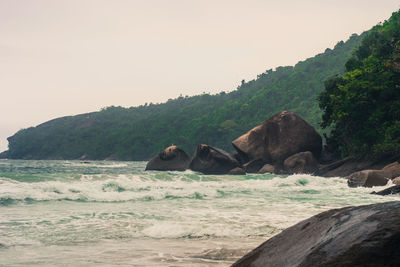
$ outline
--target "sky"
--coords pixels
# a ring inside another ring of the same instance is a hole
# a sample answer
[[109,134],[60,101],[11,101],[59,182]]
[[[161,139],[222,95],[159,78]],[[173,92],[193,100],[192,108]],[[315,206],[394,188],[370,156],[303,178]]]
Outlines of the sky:
[[245,1],[225,0],[25,0],[0,0],[0,152],[7,149],[7,137],[21,129],[33,126],[58,117],[96,111],[111,105],[129,107],[149,103],[160,103],[180,95],[191,95],[235,90],[242,79],[249,80],[268,69],[297,63],[333,47],[338,41],[345,40],[353,33],[359,34],[390,17],[391,13],[400,9],[400,2],[396,0],[279,0],[249,0]]

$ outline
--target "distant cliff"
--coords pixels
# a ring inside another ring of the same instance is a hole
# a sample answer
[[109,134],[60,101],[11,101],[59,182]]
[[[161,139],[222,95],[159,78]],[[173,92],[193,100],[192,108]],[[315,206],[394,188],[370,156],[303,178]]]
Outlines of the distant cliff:
[[137,107],[125,108],[112,106],[96,112],[55,119],[33,127],[21,130],[9,138],[9,149],[3,156],[14,159],[91,159],[146,160],[164,148],[172,144],[178,145],[191,154],[198,143],[206,143],[232,152],[231,141],[268,117],[282,110],[287,110],[295,112],[320,131],[321,112],[316,98],[324,88],[324,81],[332,76],[344,73],[345,62],[350,58],[354,49],[359,45],[364,34],[360,36],[353,34],[347,42],[340,41],[333,49],[326,49],[325,52],[298,63],[294,66],[279,67],[274,70],[269,70],[257,76],[257,79],[242,83],[237,89],[229,93],[222,92],[215,95],[205,94],[189,97],[181,96],[161,104],[148,104]]

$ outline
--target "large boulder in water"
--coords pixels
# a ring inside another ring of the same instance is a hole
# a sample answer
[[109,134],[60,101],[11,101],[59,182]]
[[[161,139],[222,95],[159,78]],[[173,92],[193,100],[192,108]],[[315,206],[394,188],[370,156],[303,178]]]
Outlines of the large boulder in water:
[[199,144],[196,149],[195,154],[190,165],[190,170],[201,172],[205,174],[227,174],[231,170],[239,166],[238,161],[228,153],[220,149],[204,144]]
[[296,173],[314,173],[318,168],[318,162],[310,151],[305,151],[307,152],[301,152],[293,155],[288,158],[284,161],[284,171],[291,174]]
[[400,176],[400,163],[396,161],[397,162],[394,162],[385,166],[386,167],[382,168],[382,171],[384,171],[389,179],[392,179]]
[[245,134],[235,139],[232,143],[239,154],[244,154],[249,160],[262,159],[268,163],[281,163],[287,158],[292,155],[300,152],[309,151],[317,158],[320,156],[322,148],[322,139],[315,129],[293,112],[283,111],[267,119],[261,124],[257,126]]
[[385,171],[381,170],[365,170],[357,172],[356,172],[352,174],[347,177],[347,182],[349,187],[361,187],[359,186],[368,187],[379,186],[383,186],[387,184],[389,179],[388,179]]
[[289,228],[268,240],[232,265],[234,267],[251,266],[255,267],[286,266],[399,266],[400,260],[400,202],[396,201],[370,205],[330,210],[316,215]]
[[149,170],[168,171],[172,170],[183,171],[188,169],[191,159],[183,150],[176,146],[169,146],[148,162],[145,170]]

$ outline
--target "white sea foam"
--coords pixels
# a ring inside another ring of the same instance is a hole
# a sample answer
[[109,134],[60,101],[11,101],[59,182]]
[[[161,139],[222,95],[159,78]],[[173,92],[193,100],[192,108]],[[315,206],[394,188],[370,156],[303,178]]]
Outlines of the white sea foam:
[[[199,253],[202,262],[209,261],[213,254],[223,255],[230,244],[236,244],[243,249],[240,242],[253,245],[254,240],[264,240],[299,221],[325,210],[350,205],[359,205],[394,200],[398,197],[383,197],[369,194],[386,187],[370,188],[348,188],[346,180],[339,178],[326,178],[307,175],[276,176],[267,174],[263,175],[230,176],[202,175],[190,171],[182,172],[144,172],[144,163],[122,163],[120,168],[109,167],[109,163],[83,164],[72,162],[18,162],[12,167],[17,170],[10,173],[8,163],[0,168],[0,245],[0,258],[5,257],[13,266],[13,255],[7,248],[14,247],[22,253],[30,253],[35,250],[49,251],[50,247],[69,246],[79,259],[79,250],[96,243],[104,244],[105,240],[130,243],[134,240],[142,240],[142,253],[149,265],[154,265],[154,261],[170,260],[178,265],[174,260],[177,256],[182,266],[194,264],[182,255],[190,254],[187,244],[209,244],[222,240],[218,248],[210,251],[205,247]],[[172,248],[153,248],[155,240],[160,240],[160,244],[169,244]],[[107,263],[106,255],[98,255],[99,262]],[[68,263],[68,254],[58,254],[60,260],[64,259]],[[172,251],[181,251],[178,256]],[[161,251],[165,251],[164,255],[157,255]],[[49,170],[56,170],[49,174]]]
[[7,178],[0,178],[0,199],[23,200],[27,199],[40,201],[47,200],[73,200],[111,202],[118,201],[144,201],[185,198],[203,200],[208,200],[226,198],[234,198],[255,199],[262,202],[266,199],[273,202],[291,201],[303,203],[309,201],[313,204],[318,201],[325,205],[329,204],[329,200],[356,204],[365,202],[364,199],[377,200],[380,196],[368,195],[372,190],[368,188],[349,189],[345,180],[341,178],[326,178],[307,175],[294,175],[286,177],[281,177],[268,175],[234,176],[206,176],[190,173],[174,173],[151,173],[147,175],[139,175],[135,174],[129,175],[122,174],[118,175],[107,174],[95,175],[80,175],[78,179],[72,179],[27,183]]

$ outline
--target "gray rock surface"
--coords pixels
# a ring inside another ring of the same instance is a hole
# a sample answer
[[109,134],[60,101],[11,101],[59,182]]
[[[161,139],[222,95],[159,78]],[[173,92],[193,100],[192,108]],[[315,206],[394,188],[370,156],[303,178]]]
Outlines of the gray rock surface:
[[395,186],[390,187],[380,191],[376,192],[375,191],[370,194],[373,194],[379,195],[383,196],[396,194],[400,194],[400,187],[399,185],[395,185]]
[[287,157],[300,152],[311,151],[317,159],[320,156],[322,148],[322,137],[316,132],[314,128],[294,113],[286,111],[283,111],[267,119],[261,124],[250,130],[250,131],[234,140],[232,143],[238,153],[246,155],[249,161],[257,159],[261,159],[268,163],[282,163]]
[[244,164],[243,167],[247,173],[257,173],[265,164],[265,162],[261,159],[256,159],[258,160],[253,160]]
[[258,174],[271,173],[276,173],[276,169],[273,165],[269,164],[265,164],[258,172]]
[[361,187],[359,186],[368,187],[379,186],[383,186],[387,184],[389,180],[385,171],[381,170],[364,170],[362,171],[356,172],[352,174],[347,177],[348,186],[351,187]]
[[284,169],[285,172],[290,174],[297,173],[313,173],[317,171],[318,167],[318,162],[310,151],[305,151],[307,152],[302,152],[295,154],[291,156],[285,160],[283,165]]
[[392,178],[392,183],[396,185],[400,185],[400,176],[398,177],[397,177],[393,179]]
[[246,174],[245,170],[239,167],[237,167],[233,169],[228,172],[229,175],[244,175]]
[[301,222],[287,229],[268,240],[236,262],[231,266],[262,267],[321,266],[399,266],[400,260],[400,202],[396,201],[357,207],[349,207],[330,210],[319,214]]
[[373,158],[373,159],[367,157],[358,158],[354,158],[350,157],[334,161],[334,162],[324,164],[319,166],[319,170],[315,175],[327,177],[345,177],[355,172],[363,170],[380,170],[386,166],[390,165],[396,161],[400,160],[400,155],[396,155],[394,156]]
[[396,161],[390,164],[381,169],[386,172],[388,178],[391,179],[395,178],[400,176],[400,163]]
[[238,162],[235,158],[225,151],[205,144],[199,144],[196,149],[195,154],[189,166],[191,170],[201,172],[205,174],[227,174],[231,170],[239,166]]
[[148,162],[145,170],[154,170],[165,171],[174,170],[183,171],[189,168],[189,166],[191,159],[183,150],[178,147],[173,145],[168,147],[162,151]]

